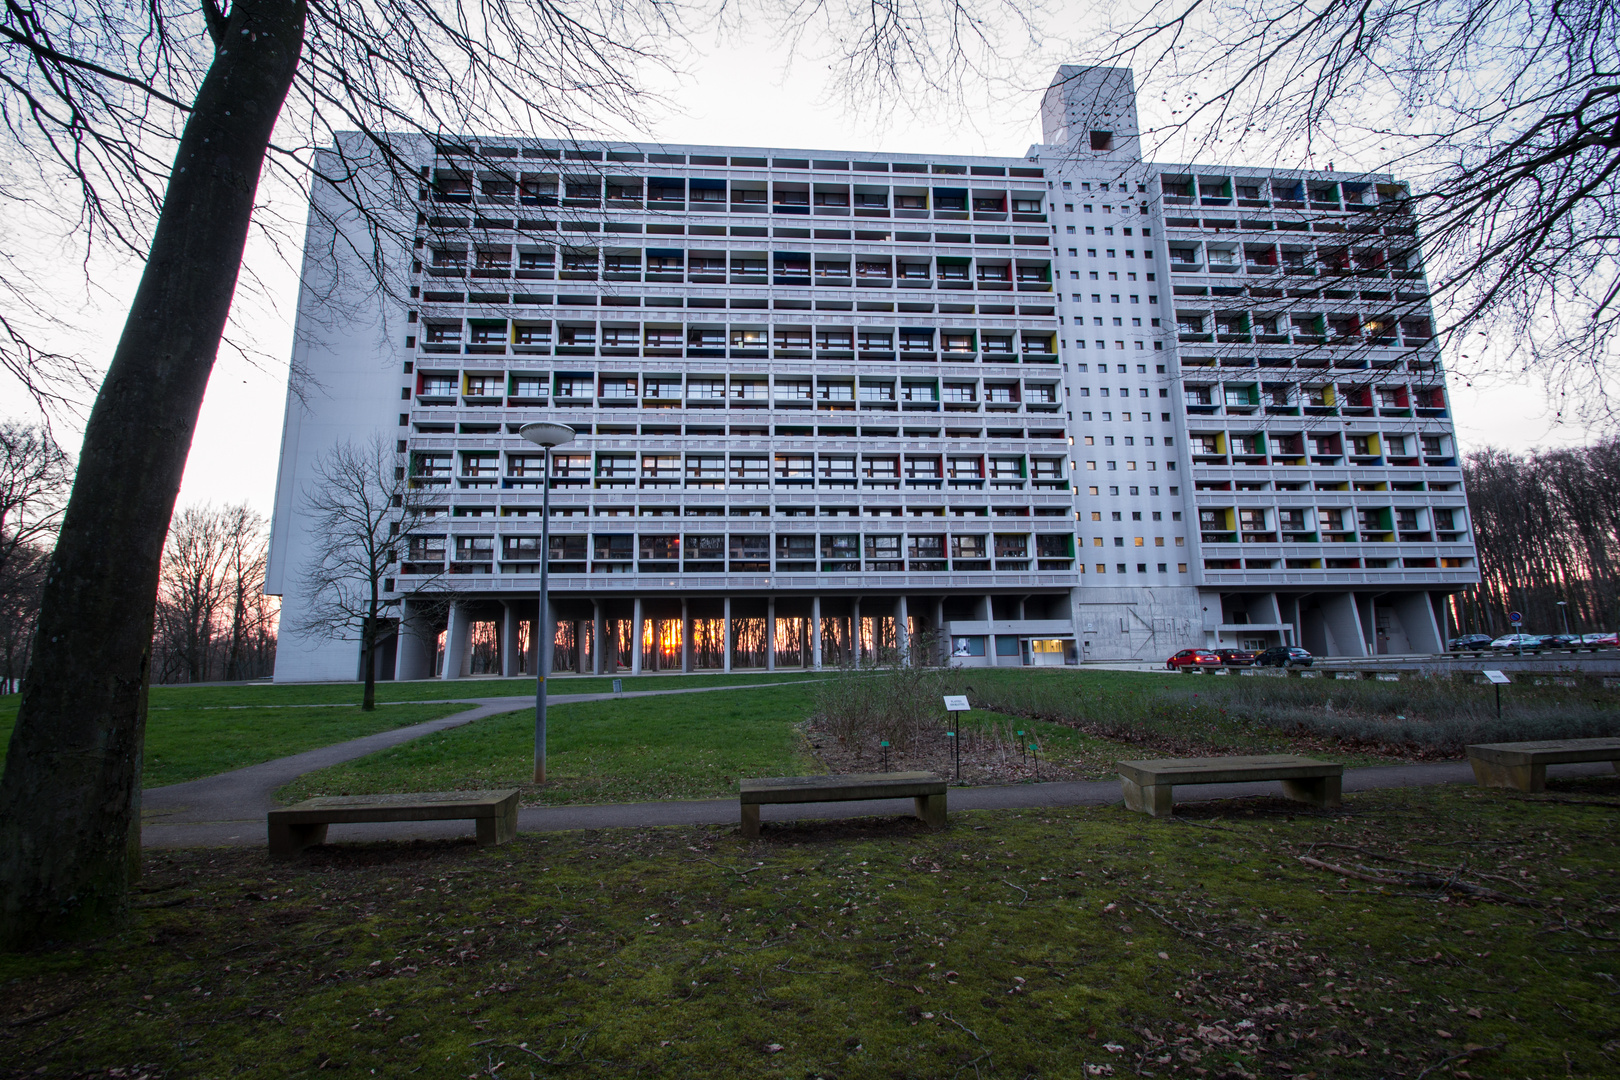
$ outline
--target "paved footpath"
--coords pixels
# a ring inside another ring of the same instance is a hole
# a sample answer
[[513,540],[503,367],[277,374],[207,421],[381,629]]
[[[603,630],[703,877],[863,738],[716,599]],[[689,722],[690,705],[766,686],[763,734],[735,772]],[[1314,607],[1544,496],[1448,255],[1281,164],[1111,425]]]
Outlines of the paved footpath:
[[[453,699],[450,703],[465,703],[471,708],[442,718],[382,732],[188,782],[146,789],[142,795],[143,841],[144,846],[178,847],[267,844],[266,813],[277,805],[273,793],[302,775],[488,717],[534,707],[533,696]],[[771,687],[780,683],[610,693],[549,694],[548,703],[554,705],[615,699]],[[405,704],[442,704],[434,701]],[[442,823],[455,826],[469,823]]]
[[[273,792],[301,775],[485,717],[515,711],[533,703],[529,697],[471,699],[467,711],[193,781],[149,789],[144,793],[142,841],[145,847],[182,848],[228,846],[267,846],[266,813],[276,805]],[[734,798],[525,808],[519,812],[519,832],[535,832],[671,826],[732,826],[740,824],[739,802]],[[951,788],[949,810],[1034,809],[1121,803],[1118,779]],[[1346,769],[1343,779],[1343,792],[1474,782],[1472,770],[1465,761]],[[444,838],[471,835],[472,823],[451,821],[332,825],[329,842]],[[820,803],[762,807],[763,821],[912,814],[910,798],[852,803]],[[1176,803],[1281,794],[1280,783],[1266,783],[1177,786]],[[658,695],[723,691],[744,686],[693,689],[551,696],[551,704]],[[1561,766],[1557,775],[1598,775],[1613,771],[1608,762]]]

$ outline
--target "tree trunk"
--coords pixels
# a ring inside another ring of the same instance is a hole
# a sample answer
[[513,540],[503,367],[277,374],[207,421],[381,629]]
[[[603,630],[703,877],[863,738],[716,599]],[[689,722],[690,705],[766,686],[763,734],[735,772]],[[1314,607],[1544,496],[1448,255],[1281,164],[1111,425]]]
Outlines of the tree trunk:
[[375,655],[378,625],[378,615],[381,605],[379,590],[377,559],[374,554],[370,559],[371,569],[369,585],[370,593],[362,634],[363,688],[362,711],[373,711],[375,707]]
[[373,711],[375,707],[375,657],[377,630],[377,620],[374,604],[372,611],[363,621],[362,636],[362,660],[363,696],[361,705],[362,711]]
[[234,5],[182,136],[148,259],[120,340],[87,426],[74,487],[49,566],[39,609],[36,652],[28,672],[0,787],[0,946],[18,947],[94,930],[121,911],[139,866],[141,773],[156,590],[164,541],[203,397],[229,310],[271,132],[297,67],[303,44],[305,0],[246,0]]
[[226,660],[225,678],[228,682],[243,679],[241,655],[245,634],[245,589],[242,573],[238,567],[236,574],[232,623]]

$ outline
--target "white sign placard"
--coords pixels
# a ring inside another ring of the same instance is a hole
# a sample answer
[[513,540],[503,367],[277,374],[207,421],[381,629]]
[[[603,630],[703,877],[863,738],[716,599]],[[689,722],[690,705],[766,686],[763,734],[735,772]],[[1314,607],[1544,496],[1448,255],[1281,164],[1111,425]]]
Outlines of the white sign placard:
[[1483,673],[1490,683],[1497,684],[1511,684],[1511,679],[1499,670],[1484,670]]
[[946,695],[943,699],[946,710],[950,712],[961,712],[970,711],[970,707],[968,699],[965,695]]

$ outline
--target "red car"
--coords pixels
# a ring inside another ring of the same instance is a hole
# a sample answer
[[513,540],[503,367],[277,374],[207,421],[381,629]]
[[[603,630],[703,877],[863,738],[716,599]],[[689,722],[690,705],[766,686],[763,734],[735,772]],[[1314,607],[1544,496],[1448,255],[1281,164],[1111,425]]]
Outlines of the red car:
[[1230,666],[1249,666],[1253,664],[1257,656],[1255,651],[1245,649],[1228,648],[1215,651],[1224,664]]
[[1174,671],[1189,667],[1215,667],[1222,666],[1223,662],[1217,654],[1209,650],[1200,648],[1183,649],[1166,660],[1166,669]]

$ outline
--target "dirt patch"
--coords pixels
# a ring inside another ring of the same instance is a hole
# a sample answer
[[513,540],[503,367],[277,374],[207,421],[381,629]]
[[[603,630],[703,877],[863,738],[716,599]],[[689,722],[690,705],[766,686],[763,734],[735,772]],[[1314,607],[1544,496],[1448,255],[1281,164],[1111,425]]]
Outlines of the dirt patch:
[[944,727],[908,742],[884,749],[876,738],[853,741],[837,737],[813,721],[804,729],[809,748],[829,773],[927,771],[965,785],[979,785],[1087,779],[1095,773],[1094,767],[1064,759],[1054,760],[1038,744],[1032,752],[1009,725],[994,725],[996,730],[964,729],[957,734],[962,746],[958,749]]

